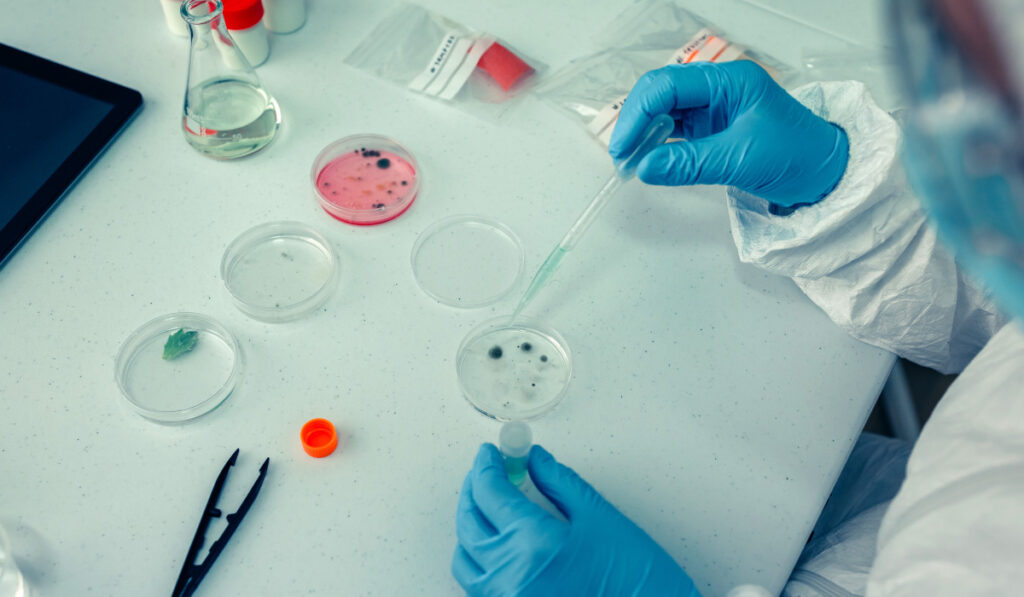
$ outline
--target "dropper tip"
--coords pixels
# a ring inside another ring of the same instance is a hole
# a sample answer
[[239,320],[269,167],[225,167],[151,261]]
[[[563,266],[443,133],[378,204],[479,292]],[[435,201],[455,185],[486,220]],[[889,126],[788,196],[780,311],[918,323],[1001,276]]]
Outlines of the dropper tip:
[[519,304],[510,316],[508,320],[508,325],[511,326],[515,323],[517,319],[520,314],[522,308],[522,304]]

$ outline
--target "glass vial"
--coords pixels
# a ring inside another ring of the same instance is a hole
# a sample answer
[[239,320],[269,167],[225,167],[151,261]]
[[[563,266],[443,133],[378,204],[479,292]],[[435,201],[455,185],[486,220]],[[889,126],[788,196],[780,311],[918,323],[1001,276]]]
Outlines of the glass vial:
[[257,76],[228,33],[222,17],[222,5],[220,0],[185,0],[181,7],[181,15],[189,27],[190,41],[190,53],[182,120],[183,132],[188,142],[200,153],[218,159],[230,159],[242,157],[258,151],[270,143],[277,131],[280,123],[280,112],[276,101],[263,89]]
[[510,481],[517,486],[522,484],[527,478],[529,454],[532,444],[532,431],[527,423],[519,421],[512,421],[504,424],[499,433],[499,447],[504,457],[506,469]]

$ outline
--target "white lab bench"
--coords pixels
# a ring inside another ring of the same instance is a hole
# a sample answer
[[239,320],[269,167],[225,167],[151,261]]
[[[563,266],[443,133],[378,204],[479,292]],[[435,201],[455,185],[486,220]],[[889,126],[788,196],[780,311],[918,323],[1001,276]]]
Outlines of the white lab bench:
[[[8,528],[25,573],[43,595],[150,595],[170,592],[216,473],[235,447],[242,451],[220,505],[232,512],[266,456],[272,461],[261,495],[201,588],[206,595],[458,595],[449,570],[457,493],[480,442],[497,440],[498,424],[476,413],[459,394],[453,363],[458,342],[478,322],[511,311],[516,295],[485,309],[459,310],[438,304],[418,290],[410,270],[410,250],[420,231],[449,214],[478,213],[504,222],[523,239],[529,276],[611,171],[607,155],[577,124],[539,102],[526,102],[499,123],[481,121],[345,66],[341,60],[392,6],[390,2],[311,0],[308,23],[295,34],[273,37],[271,58],[257,72],[283,109],[283,128],[267,151],[237,162],[217,162],[198,155],[183,140],[179,125],[188,43],[167,33],[158,0],[90,2],[9,2],[0,21],[0,41],[140,90],[146,105],[135,120],[0,273],[0,522]],[[720,595],[737,583],[754,582],[780,590],[893,362],[891,355],[848,338],[789,282],[738,262],[730,235],[721,188],[655,189],[636,183],[624,188],[531,311],[566,337],[574,356],[574,376],[565,402],[533,426],[535,437],[644,528],[687,569],[705,595]],[[193,310],[219,319],[238,336],[248,365],[238,389],[219,409],[188,424],[164,427],[131,412],[113,380],[114,357],[126,336],[153,316]],[[317,227],[335,244],[342,258],[342,284],[323,309],[295,323],[271,325],[249,319],[235,309],[218,276],[224,247],[243,230],[270,220],[299,220]],[[308,174],[313,158],[326,143],[354,133],[380,133],[401,140],[419,159],[425,185],[413,208],[392,223],[361,229],[332,220],[316,203]],[[461,22],[492,32],[554,68],[596,49],[592,37],[627,5],[626,1],[486,2],[432,0],[425,3]],[[736,1],[693,0],[689,7],[793,65],[807,46],[827,48],[836,41]],[[303,421],[330,417],[339,428],[343,448],[322,461],[304,455],[297,436]],[[861,3],[833,1],[838,10],[861,11]]]

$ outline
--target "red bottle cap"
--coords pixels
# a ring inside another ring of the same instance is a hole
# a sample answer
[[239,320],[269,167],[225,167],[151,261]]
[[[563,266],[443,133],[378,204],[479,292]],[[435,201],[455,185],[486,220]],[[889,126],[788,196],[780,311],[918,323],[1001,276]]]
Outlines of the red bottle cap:
[[336,448],[338,444],[338,437],[334,426],[329,420],[318,418],[309,421],[302,426],[300,433],[303,448],[308,455],[317,458],[322,458],[331,454]]
[[490,47],[481,57],[476,65],[489,74],[506,92],[525,75],[533,71],[531,67],[512,52],[499,43],[495,42]]
[[226,26],[229,30],[241,30],[250,28],[258,24],[264,15],[264,11],[261,0],[223,0],[223,15]]

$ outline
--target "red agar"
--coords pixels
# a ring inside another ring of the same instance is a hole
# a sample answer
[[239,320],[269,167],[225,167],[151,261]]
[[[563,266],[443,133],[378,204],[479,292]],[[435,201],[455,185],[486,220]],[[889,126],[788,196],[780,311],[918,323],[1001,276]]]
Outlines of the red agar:
[[347,223],[359,225],[372,225],[389,221],[401,215],[414,202],[416,171],[409,162],[392,152],[364,149],[343,154],[330,162],[319,171],[316,181],[317,191],[325,201],[345,212],[366,212],[362,213],[341,214],[329,212],[334,217]]

